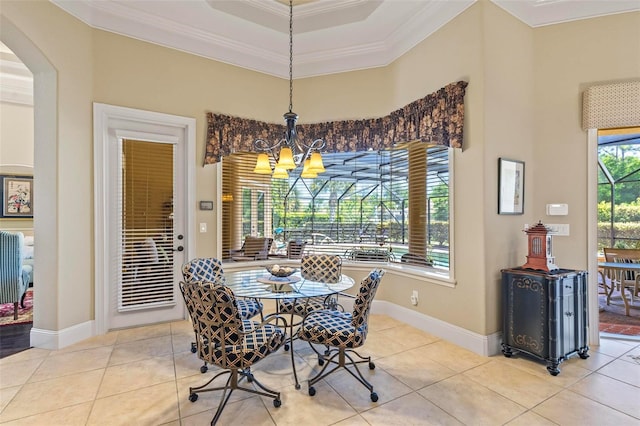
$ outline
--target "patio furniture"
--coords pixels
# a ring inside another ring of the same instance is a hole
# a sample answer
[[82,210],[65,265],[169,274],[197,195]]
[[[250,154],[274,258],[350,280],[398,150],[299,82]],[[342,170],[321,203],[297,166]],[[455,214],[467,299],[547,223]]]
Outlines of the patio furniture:
[[[624,293],[625,289],[629,289],[631,294],[631,302],[633,303],[634,297],[637,297],[640,290],[640,274],[630,269],[622,271],[616,274],[611,272],[611,268],[604,268],[604,276],[611,278],[611,287],[607,299],[607,304],[609,304],[612,293],[615,287],[622,293]],[[605,261],[632,264],[640,264],[640,249],[630,249],[604,248]],[[623,300],[625,296],[623,295]]]
[[267,259],[273,243],[273,238],[265,237],[246,236],[241,249],[237,250],[230,250],[230,257],[235,261],[265,260]]

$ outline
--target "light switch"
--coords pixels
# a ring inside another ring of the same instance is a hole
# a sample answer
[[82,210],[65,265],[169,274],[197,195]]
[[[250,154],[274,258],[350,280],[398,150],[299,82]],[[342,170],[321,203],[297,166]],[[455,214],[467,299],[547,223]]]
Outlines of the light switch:
[[200,233],[206,233],[207,231],[207,223],[200,223],[199,226]]

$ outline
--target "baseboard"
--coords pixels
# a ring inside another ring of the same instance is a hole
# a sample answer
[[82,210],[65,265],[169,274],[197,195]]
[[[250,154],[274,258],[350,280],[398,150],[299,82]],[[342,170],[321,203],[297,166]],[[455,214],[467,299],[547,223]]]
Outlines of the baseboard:
[[482,335],[463,328],[429,316],[395,304],[385,301],[374,300],[371,313],[387,315],[397,320],[410,324],[415,327],[457,345],[465,348],[483,356],[492,356],[500,353],[501,336],[501,332],[494,333],[489,335]]
[[35,328],[31,329],[30,337],[31,341],[31,346],[44,349],[57,350],[91,337],[94,336],[94,321],[92,320],[69,327],[65,329],[55,331]]
[[[500,353],[501,333],[499,332],[488,335],[481,335],[463,328],[412,310],[386,301],[374,300],[371,313],[386,315],[403,322],[481,355],[486,356],[492,356]],[[45,349],[57,350],[91,337],[95,334],[94,321],[92,320],[66,328],[62,330],[54,331],[42,329],[32,328],[30,336],[32,346]],[[342,297],[338,300],[347,312],[353,311],[353,299],[346,297]]]

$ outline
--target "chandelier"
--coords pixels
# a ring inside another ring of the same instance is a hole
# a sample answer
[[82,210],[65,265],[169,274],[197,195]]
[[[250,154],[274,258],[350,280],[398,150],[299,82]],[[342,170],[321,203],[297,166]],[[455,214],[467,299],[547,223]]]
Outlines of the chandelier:
[[[293,65],[293,0],[289,0],[289,7],[289,110],[283,115],[286,125],[284,136],[280,141],[272,145],[262,139],[254,140],[254,148],[259,152],[253,173],[264,174],[271,174],[273,178],[279,178],[284,179],[288,178],[288,170],[292,170],[302,165],[303,170],[300,176],[304,178],[316,178],[317,174],[325,171],[320,151],[326,145],[322,139],[316,139],[309,145],[297,140],[296,123],[298,115],[292,111],[293,81],[292,73]],[[272,171],[269,155],[275,160],[275,166]]]

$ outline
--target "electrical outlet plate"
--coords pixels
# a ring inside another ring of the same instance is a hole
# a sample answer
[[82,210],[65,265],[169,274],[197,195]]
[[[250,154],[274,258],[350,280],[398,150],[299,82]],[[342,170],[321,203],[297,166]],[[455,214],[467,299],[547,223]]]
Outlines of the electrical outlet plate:
[[569,236],[570,234],[570,225],[568,224],[545,224],[545,226],[551,230],[551,235],[556,236]]

